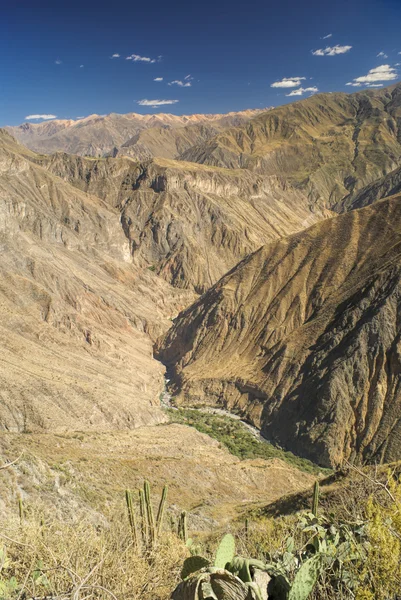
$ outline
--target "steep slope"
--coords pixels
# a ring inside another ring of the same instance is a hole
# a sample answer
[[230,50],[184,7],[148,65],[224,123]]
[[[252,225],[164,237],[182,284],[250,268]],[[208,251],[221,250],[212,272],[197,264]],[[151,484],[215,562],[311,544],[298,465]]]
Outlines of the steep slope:
[[[249,119],[263,111],[256,109],[234,113],[209,115],[188,115],[178,116],[170,114],[149,114],[143,115],[135,113],[121,114],[93,115],[77,120],[55,120],[38,123],[25,123],[19,126],[6,128],[14,137],[31,149],[38,152],[49,153],[60,151],[82,155],[97,156],[104,156],[108,154],[126,154],[142,160],[155,156],[174,158],[178,152],[184,151],[188,146],[205,140],[227,127],[236,126],[246,123]],[[140,133],[149,128],[153,131],[150,135],[142,137]],[[159,154],[161,141],[163,146],[163,153]],[[188,126],[190,133],[185,133]]]
[[194,290],[202,293],[245,256],[267,242],[303,229],[327,216],[327,211],[311,210],[307,197],[276,177],[266,177],[243,170],[229,170],[161,159],[138,164],[127,158],[93,160],[61,154],[57,154],[42,160],[42,164],[53,173],[68,181],[80,189],[101,197],[121,212],[121,222],[129,241],[134,263],[141,267],[150,267],[175,286]]
[[345,197],[338,203],[331,208],[340,213],[345,211],[364,207],[369,205],[376,201],[398,193],[401,191],[401,166],[383,177],[376,180],[372,183],[357,191]]
[[305,231],[265,246],[244,260],[175,320],[172,328],[158,344],[156,354],[168,367],[179,402],[220,404],[241,410],[268,438],[293,451],[325,466],[336,465],[350,457],[365,461],[388,461],[401,458],[401,332],[400,328],[401,258],[401,196],[396,196],[324,221]]
[[284,176],[288,182],[304,190],[312,202],[330,207],[341,201],[344,197],[392,171],[401,164],[401,84],[381,90],[367,90],[350,95],[342,93],[319,94],[298,102],[277,108],[256,117],[241,127],[226,130],[210,140],[184,152],[180,158],[205,164],[234,168],[247,168],[259,173]]
[[132,267],[129,244],[120,225],[120,213],[95,196],[80,191],[36,164],[38,157],[16,143],[7,133],[0,131],[0,326],[2,343],[0,353],[0,429],[14,431],[121,428],[161,422],[165,418],[159,408],[159,393],[163,386],[163,369],[152,357],[151,335],[157,335],[168,328],[170,315],[187,304],[191,296],[172,288],[153,273]]

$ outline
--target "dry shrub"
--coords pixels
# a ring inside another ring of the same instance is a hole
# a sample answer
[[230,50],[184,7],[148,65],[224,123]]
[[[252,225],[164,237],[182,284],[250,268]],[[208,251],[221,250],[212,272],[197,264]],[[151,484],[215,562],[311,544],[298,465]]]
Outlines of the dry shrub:
[[101,527],[89,522],[71,524],[47,519],[45,523],[36,518],[30,517],[21,524],[17,519],[0,524],[0,540],[4,545],[6,556],[0,578],[4,582],[0,592],[0,598],[42,597],[47,596],[77,600],[93,598],[120,598],[136,600],[167,600],[179,580],[180,568],[189,551],[174,533],[164,531],[151,552],[136,548],[133,543],[125,515],[117,515],[107,527]]

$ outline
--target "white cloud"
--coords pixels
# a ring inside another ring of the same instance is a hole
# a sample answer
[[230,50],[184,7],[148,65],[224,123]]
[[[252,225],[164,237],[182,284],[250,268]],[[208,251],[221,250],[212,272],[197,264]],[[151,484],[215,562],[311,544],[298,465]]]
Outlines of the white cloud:
[[170,105],[175,104],[179,102],[179,100],[162,100],[158,99],[154,100],[143,99],[138,101],[137,104],[143,106],[149,106],[155,108],[159,106],[166,105]]
[[84,65],[82,64],[81,63],[80,68],[84,68]]
[[163,81],[163,77],[156,77],[158,78],[154,78],[154,80],[155,82],[159,82]]
[[395,65],[395,67],[400,66],[401,66],[401,63],[395,63],[394,67]]
[[62,63],[63,62],[59,59],[55,60],[55,62],[56,65],[61,65]]
[[191,80],[194,78],[189,74],[185,76],[184,79],[187,80]]
[[168,83],[169,86],[176,85],[177,85],[180,87],[191,87],[191,82],[189,81],[184,82],[180,80],[175,80],[173,81]]
[[110,57],[111,59],[120,58],[120,54],[116,53],[115,53]]
[[315,93],[319,91],[317,87],[312,87],[304,88],[300,87],[299,89],[293,90],[288,94],[285,95],[289,97],[292,96],[301,96],[305,93]]
[[34,115],[29,115],[25,117],[25,120],[35,120],[40,119],[45,120],[56,119],[57,117],[56,115],[48,114],[32,114]]
[[368,84],[367,88],[368,87],[373,88],[383,87],[384,84]]
[[398,74],[394,68],[387,64],[371,69],[367,75],[355,78],[354,78],[353,82],[358,83],[373,83],[383,81],[391,81],[398,78]]
[[340,46],[342,45],[338,45],[331,47],[327,47],[324,49],[319,49],[311,52],[315,56],[333,56],[346,53],[350,51],[353,47],[349,45]]
[[126,60],[131,60],[135,62],[139,62],[154,63],[156,62],[156,59],[152,59],[152,58],[134,54],[131,55],[126,57]]
[[377,57],[381,57],[387,59],[388,57],[388,55],[386,54],[382,51],[378,53],[377,56]]
[[332,37],[332,33],[331,33],[327,35],[322,37],[321,39],[327,39]]
[[347,86],[359,87],[362,86],[362,83],[356,82],[350,82],[346,83],[346,87]]
[[272,84],[271,83],[271,87],[276,88],[286,88],[297,87],[301,85],[301,81],[307,79],[304,77],[293,77],[289,78],[284,78],[280,81],[277,81]]

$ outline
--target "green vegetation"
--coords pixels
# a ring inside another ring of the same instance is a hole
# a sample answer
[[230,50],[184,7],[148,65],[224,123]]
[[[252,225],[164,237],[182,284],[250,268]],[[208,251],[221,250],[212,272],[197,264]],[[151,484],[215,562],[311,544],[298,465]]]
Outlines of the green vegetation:
[[303,471],[315,474],[321,473],[328,474],[332,472],[328,469],[321,468],[310,461],[296,456],[290,452],[288,452],[276,447],[269,443],[258,440],[240,421],[221,415],[204,413],[194,409],[177,409],[179,410],[167,409],[172,422],[184,424],[191,426],[215,439],[225,446],[231,453],[241,459],[251,459],[258,458],[267,459],[278,458]]

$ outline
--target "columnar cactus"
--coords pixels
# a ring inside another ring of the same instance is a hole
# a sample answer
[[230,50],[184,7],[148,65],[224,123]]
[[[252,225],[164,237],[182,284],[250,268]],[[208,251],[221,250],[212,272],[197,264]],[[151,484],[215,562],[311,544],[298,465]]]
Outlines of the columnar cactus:
[[163,522],[166,503],[167,499],[168,487],[166,484],[163,489],[158,510],[156,521],[156,532],[158,536],[162,530],[162,526]]
[[128,516],[133,542],[138,547],[138,538],[136,520],[135,513],[132,500],[132,495],[131,491],[127,489],[125,492],[125,496],[126,500]]
[[314,485],[313,492],[312,508],[312,512],[316,518],[318,515],[319,493],[319,483],[317,480]]
[[144,495],[146,511],[148,521],[149,533],[149,537],[150,545],[153,546],[156,540],[156,530],[153,509],[151,502],[150,491],[150,486],[148,481],[144,481]]

